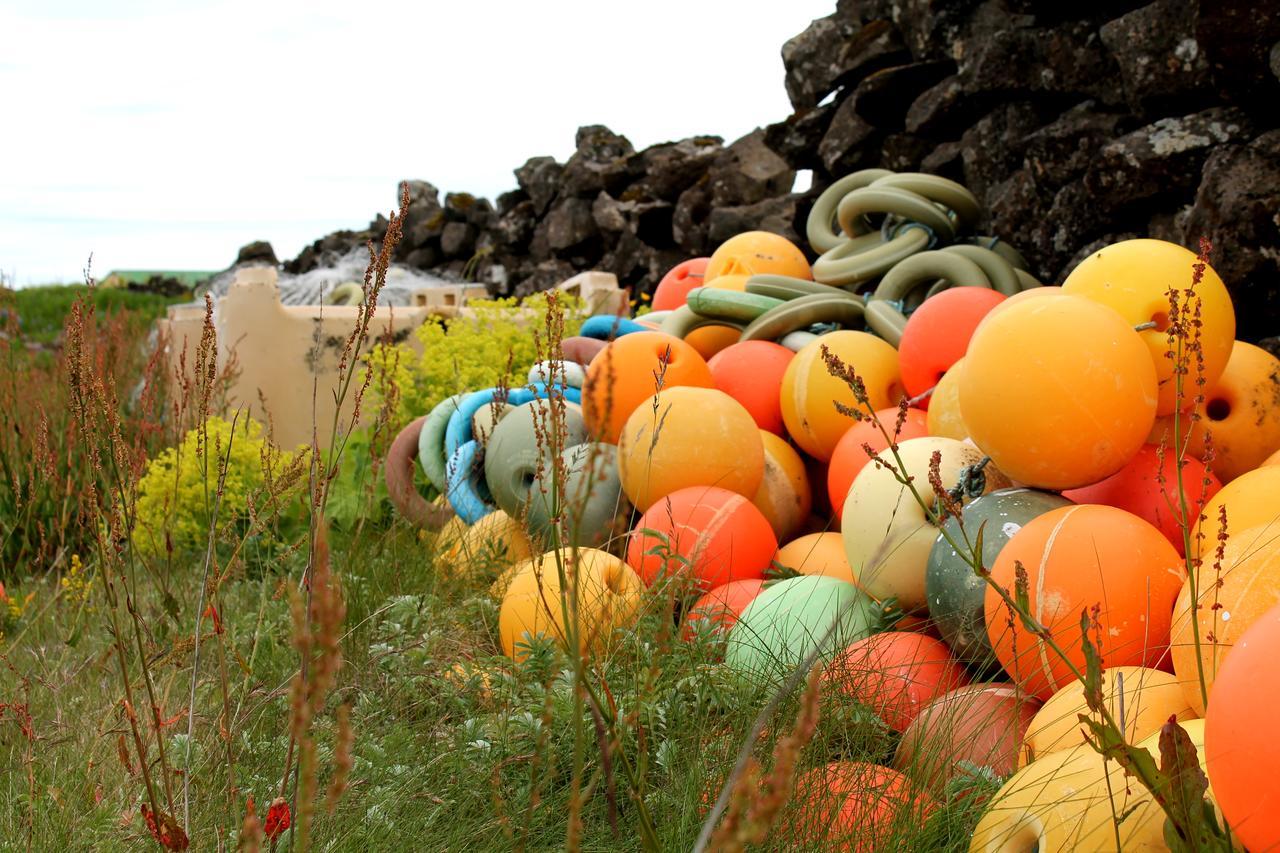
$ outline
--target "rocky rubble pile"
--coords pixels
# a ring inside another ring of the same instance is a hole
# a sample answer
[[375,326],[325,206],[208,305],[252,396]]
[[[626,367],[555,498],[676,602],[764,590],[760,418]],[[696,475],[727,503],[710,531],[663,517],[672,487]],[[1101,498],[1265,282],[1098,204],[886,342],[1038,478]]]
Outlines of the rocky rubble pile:
[[[529,294],[587,268],[609,270],[638,291],[649,289],[680,259],[704,254],[737,231],[759,228],[795,238],[819,192],[835,178],[865,167],[928,171],[962,181],[978,195],[987,218],[982,228],[1018,245],[1040,279],[1050,283],[1099,245],[1142,234],[1194,246],[1202,235],[1214,243],[1214,266],[1232,287],[1245,340],[1274,334],[1280,292],[1280,10],[1275,2],[1160,0],[1149,4],[1087,2],[1068,5],[1027,0],[839,0],[833,15],[815,21],[781,48],[792,115],[726,145],[719,137],[697,137],[636,150],[626,138],[602,126],[582,127],[567,163],[536,156],[514,171],[518,188],[492,202],[460,192],[444,196],[425,180],[408,182],[413,202],[398,260],[410,267],[485,281],[496,294]],[[296,274],[324,264],[386,230],[381,218],[362,232],[334,232],[283,265]],[[813,170],[812,189],[792,193],[798,170]]]

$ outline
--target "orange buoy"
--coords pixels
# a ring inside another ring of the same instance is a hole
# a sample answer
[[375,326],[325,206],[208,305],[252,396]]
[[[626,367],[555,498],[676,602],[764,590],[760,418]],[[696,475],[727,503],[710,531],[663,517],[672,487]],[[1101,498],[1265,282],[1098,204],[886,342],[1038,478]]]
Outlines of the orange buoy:
[[[1211,442],[1213,450],[1212,470],[1224,484],[1264,464],[1270,456],[1280,451],[1280,360],[1261,348],[1237,340],[1223,372],[1205,394],[1205,400],[1195,408],[1198,420],[1192,422],[1188,413],[1180,415],[1178,429],[1184,436],[1189,432],[1186,451],[1198,459],[1203,459]],[[1174,447],[1174,416],[1168,415],[1157,419],[1151,431],[1150,441]]]
[[[1225,285],[1211,267],[1205,266],[1201,282],[1190,292],[1197,255],[1181,246],[1152,238],[1121,241],[1098,250],[1075,267],[1063,283],[1063,291],[1099,302],[1118,312],[1130,327],[1149,322],[1157,324],[1139,333],[1158,376],[1159,393],[1158,412],[1163,415],[1190,406],[1197,391],[1199,377],[1212,387],[1227,365],[1235,334],[1235,314]],[[1188,304],[1198,324],[1201,359],[1191,359],[1183,383],[1182,400],[1176,400],[1175,367],[1169,334],[1171,304],[1168,291],[1173,288],[1180,306]]]
[[970,437],[960,410],[959,393],[959,377],[965,361],[962,357],[952,365],[938,383],[930,397],[926,426],[928,434],[962,441]]
[[696,486],[717,486],[751,497],[756,494],[764,473],[765,461],[761,434],[747,410],[725,393],[710,388],[674,387],[664,389],[653,398],[652,405],[638,407],[626,422],[618,441],[619,476],[623,490],[639,510],[647,510],[656,500],[681,488]]
[[1280,848],[1280,779],[1275,771],[1280,765],[1280,739],[1276,738],[1275,709],[1280,706],[1280,669],[1275,665],[1280,652],[1280,606],[1272,606],[1242,636],[1223,666],[1213,690],[1205,723],[1205,751],[1208,777],[1217,803],[1233,833],[1247,850],[1262,851]]
[[739,329],[730,326],[718,325],[708,325],[692,330],[683,339],[705,359],[710,359],[720,352],[738,342],[741,334]]
[[869,446],[875,455],[889,447],[885,432],[900,444],[905,441],[929,435],[924,412],[916,408],[908,408],[900,427],[898,423],[900,408],[877,410],[874,421],[870,417],[855,424],[847,430],[837,443],[830,459],[827,477],[828,494],[832,506],[841,508],[856,477],[872,459],[865,449]]
[[1221,485],[1198,459],[1186,457],[1182,473],[1182,492],[1187,502],[1184,517],[1178,486],[1178,464],[1172,449],[1145,444],[1126,465],[1113,475],[1095,484],[1062,492],[1064,497],[1078,504],[1102,504],[1116,507],[1137,515],[1155,526],[1168,538],[1180,555],[1185,553],[1182,521],[1186,521],[1188,533],[1193,533],[1200,512],[1211,498],[1221,489]]
[[780,435],[785,434],[779,395],[779,388],[788,365],[795,355],[791,350],[769,341],[744,341],[735,343],[718,352],[708,363],[716,388],[734,398],[750,412],[760,429]]
[[708,283],[723,275],[730,274],[746,275],[765,274],[774,274],[809,280],[812,276],[808,260],[800,249],[784,237],[766,231],[752,231],[739,234],[723,242],[711,256],[704,274]]
[[811,488],[805,464],[799,453],[783,438],[765,430],[759,430],[764,450],[764,474],[752,501],[768,520],[780,541],[794,536],[807,523],[812,504]]
[[649,587],[662,577],[684,577],[704,592],[736,580],[762,579],[777,549],[777,542],[767,520],[751,502],[739,494],[718,487],[694,487],[681,489],[665,496],[640,517],[628,540],[625,560]]
[[[1161,532],[1139,517],[1109,506],[1078,505],[1052,510],[1027,522],[1002,549],[992,569],[992,579],[1013,596],[1019,563],[1025,570],[1030,613],[1081,671],[1086,666],[1080,631],[1082,612],[1096,608],[1099,626],[1094,637],[1104,667],[1131,665],[1167,667],[1171,612],[1184,579],[1181,558]],[[985,616],[989,641],[1005,671],[1028,692],[1045,701],[1075,678],[1069,665],[1058,657],[1045,641],[1029,632],[1017,616],[1011,617],[1002,598],[989,587],[985,598]]]
[[652,306],[655,311],[673,310],[685,304],[688,292],[696,287],[702,286],[705,272],[710,258],[694,258],[679,263],[665,274],[654,291]]
[[923,706],[942,695],[970,683],[966,671],[942,641],[926,635],[908,631],[888,631],[854,642],[836,656],[822,673],[822,683],[829,690],[835,690],[869,708],[895,731],[904,732]]
[[[1202,514],[1204,518],[1198,529],[1200,536],[1192,541],[1192,552],[1210,562],[1220,536],[1224,534],[1230,539],[1236,532],[1255,527],[1266,527],[1268,538],[1280,532],[1280,466],[1264,466],[1240,476],[1223,486],[1205,506]],[[1223,515],[1227,523],[1223,527]]]
[[780,396],[784,422],[790,435],[804,451],[822,461],[829,460],[841,436],[855,424],[853,418],[839,411],[836,404],[863,410],[846,380],[832,375],[821,354],[824,347],[855,372],[863,382],[868,402],[874,411],[896,406],[903,394],[899,373],[897,351],[885,341],[868,333],[856,331],[838,331],[821,336],[798,351],[784,373]]
[[746,579],[733,581],[714,588],[700,597],[688,611],[684,619],[683,639],[691,639],[699,629],[699,623],[706,623],[713,632],[724,632],[733,626],[747,606],[764,588],[764,579]]
[[893,767],[917,780],[925,789],[941,796],[953,779],[971,777],[973,768],[988,768],[1001,778],[1016,771],[1023,736],[1040,706],[1039,702],[1008,683],[984,683],[959,687],[927,703],[903,733],[893,760]]
[[684,386],[712,388],[714,383],[706,362],[687,342],[659,332],[634,332],[609,343],[589,364],[583,390],[583,412],[589,435],[607,443],[617,443],[624,424],[635,409],[651,400],[660,389]]
[[782,546],[774,559],[777,564],[805,575],[822,575],[836,578],[851,583],[855,581],[845,553],[842,537],[838,532],[819,532],[801,536]]
[[[1108,711],[1118,723],[1122,722],[1127,743],[1136,743],[1157,732],[1171,716],[1181,721],[1193,719],[1198,715],[1187,703],[1177,676],[1157,669],[1135,666],[1118,666],[1103,669],[1102,692]],[[1021,759],[1024,764],[1056,751],[1075,748],[1086,744],[1086,735],[1093,736],[1079,719],[1080,715],[1096,717],[1088,708],[1082,683],[1074,679],[1051,696],[1035,715],[1026,731]]]
[[[898,348],[902,380],[908,395],[913,398],[937,386],[953,364],[965,355],[970,339],[982,319],[1006,297],[1002,293],[982,287],[953,287],[929,298],[910,316],[903,330]],[[931,398],[927,397],[916,406],[926,411],[929,407]]]
[[806,771],[796,778],[792,809],[785,822],[787,840],[798,849],[835,849],[857,853],[876,853],[894,848],[895,843],[922,827],[938,804],[931,796],[919,790],[906,776],[890,768],[864,762],[839,761]]
[[632,569],[618,558],[600,550],[567,548],[535,557],[517,566],[505,592],[499,614],[499,636],[504,654],[520,662],[527,656],[530,637],[549,636],[564,644],[568,635],[562,602],[561,574],[577,577],[577,605],[567,610],[574,619],[580,652],[584,655],[602,652],[608,648],[615,629],[630,625],[638,615],[644,587]]
[[[1186,700],[1199,716],[1205,713],[1205,703],[1201,688],[1201,673],[1204,680],[1204,693],[1210,693],[1222,667],[1240,636],[1276,604],[1280,604],[1280,526],[1263,526],[1233,532],[1226,544],[1220,562],[1212,549],[1200,565],[1194,594],[1189,577],[1181,590],[1174,609],[1171,639],[1172,664]],[[1193,600],[1199,600],[1193,621],[1191,606]]]
[[1002,305],[986,317],[972,338],[960,377],[959,397],[962,417],[972,439],[1006,475],[1023,484],[1049,489],[1072,488],[1096,482],[1121,469],[1144,443],[1154,421],[1157,399],[1156,376],[1148,350],[1130,324],[1111,308],[1081,297],[1058,295]]

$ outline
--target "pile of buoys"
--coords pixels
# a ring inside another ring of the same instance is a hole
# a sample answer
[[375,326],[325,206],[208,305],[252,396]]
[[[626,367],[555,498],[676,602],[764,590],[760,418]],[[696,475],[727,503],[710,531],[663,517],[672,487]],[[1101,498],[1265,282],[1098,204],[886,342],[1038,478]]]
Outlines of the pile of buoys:
[[[1224,283],[1189,250],[1156,240],[1128,240],[1094,252],[1057,287],[1041,287],[1012,247],[974,232],[979,206],[962,186],[934,176],[865,170],[835,183],[816,201],[806,232],[816,263],[782,236],[750,231],[672,269],[657,287],[649,315],[591,318],[562,346],[564,361],[534,364],[521,386],[477,390],[444,400],[398,438],[387,467],[391,495],[408,519],[426,524],[440,513],[405,485],[412,457],[459,518],[447,558],[494,555],[502,649],[515,659],[539,636],[605,655],[646,610],[667,605],[687,642],[715,635],[720,665],[759,685],[776,685],[798,665],[817,661],[826,695],[864,705],[899,736],[892,768],[836,761],[798,781],[844,793],[821,817],[825,827],[889,822],[977,784],[975,769],[1005,781],[977,829],[974,850],[1113,840],[1107,791],[1123,790],[1126,840],[1158,843],[1163,823],[1155,802],[1084,745],[1082,615],[1101,661],[1106,700],[1131,743],[1153,738],[1170,717],[1189,722],[1222,811],[1247,845],[1280,845],[1280,783],[1241,756],[1274,753],[1251,689],[1280,701],[1276,680],[1259,669],[1280,643],[1280,360],[1234,338],[1235,320]],[[560,602],[572,580],[576,618]],[[1027,604],[1025,618],[1010,609],[1016,592]]]

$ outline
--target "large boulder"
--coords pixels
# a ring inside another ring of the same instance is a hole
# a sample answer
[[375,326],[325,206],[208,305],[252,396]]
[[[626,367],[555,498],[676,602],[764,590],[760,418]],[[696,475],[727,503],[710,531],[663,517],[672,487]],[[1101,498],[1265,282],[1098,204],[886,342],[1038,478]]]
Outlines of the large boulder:
[[758,129],[735,141],[717,155],[708,172],[712,204],[717,207],[751,204],[789,192],[794,182],[795,173],[791,166],[764,143],[765,133],[763,129]]
[[1280,199],[1280,130],[1272,130],[1245,144],[1221,145],[1210,154],[1203,167],[1203,178],[1186,221],[1182,237],[1183,244],[1195,247],[1202,236],[1213,245],[1211,263],[1232,290],[1238,321],[1238,337],[1250,340],[1277,333],[1275,318],[1280,315]]
[[1118,64],[1127,102],[1139,113],[1152,114],[1181,105],[1183,112],[1188,105],[1197,105],[1208,96],[1211,86],[1209,62],[1195,35],[1198,0],[1158,0],[1106,23],[1099,30],[1101,40]]

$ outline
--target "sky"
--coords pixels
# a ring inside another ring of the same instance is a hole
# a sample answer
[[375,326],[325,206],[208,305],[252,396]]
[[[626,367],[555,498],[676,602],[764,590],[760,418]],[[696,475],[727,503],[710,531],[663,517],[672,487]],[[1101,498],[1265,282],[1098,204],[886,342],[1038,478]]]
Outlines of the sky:
[[604,123],[638,147],[702,133],[721,135],[728,141],[789,115],[780,50],[783,42],[835,8],[834,0],[745,3],[740,0],[543,0],[539,2],[330,2],[215,0],[0,0],[0,120],[6,124],[0,149],[0,273],[19,284],[78,280],[91,252],[98,276],[114,269],[221,269],[233,262],[238,247],[257,238],[269,240],[283,260],[332,229],[362,227],[376,214],[393,210],[400,178],[425,178],[445,191],[463,190],[492,198],[516,185],[512,170],[534,155],[570,156],[577,126]]

